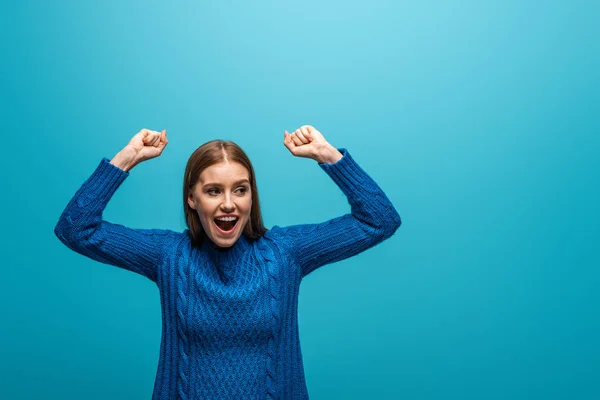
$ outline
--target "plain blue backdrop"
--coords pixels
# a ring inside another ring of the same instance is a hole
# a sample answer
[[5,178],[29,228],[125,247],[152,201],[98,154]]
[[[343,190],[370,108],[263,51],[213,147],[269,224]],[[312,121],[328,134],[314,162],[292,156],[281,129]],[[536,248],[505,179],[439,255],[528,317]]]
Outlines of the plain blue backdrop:
[[300,293],[299,322],[308,389],[312,399],[600,399],[599,245],[600,163],[600,4],[594,1],[349,1],[114,1],[27,1],[0,5],[1,38],[2,226],[0,365],[0,399],[147,399],[151,396],[158,359],[161,325],[159,294],[155,285],[141,276],[84,258],[63,246],[52,231],[66,203],[104,157],[112,158],[140,128],[168,130],[169,144],[161,157],[135,167],[107,207],[104,219],[131,227],[184,230],[181,187],[186,159],[202,143],[217,138],[233,140],[244,148],[255,165],[265,226],[318,222],[350,212],[345,196],[312,160],[294,158],[283,145],[283,132],[307,124],[315,125],[334,146],[345,147],[385,191],[404,221],[393,238],[353,258],[324,267],[304,279]]

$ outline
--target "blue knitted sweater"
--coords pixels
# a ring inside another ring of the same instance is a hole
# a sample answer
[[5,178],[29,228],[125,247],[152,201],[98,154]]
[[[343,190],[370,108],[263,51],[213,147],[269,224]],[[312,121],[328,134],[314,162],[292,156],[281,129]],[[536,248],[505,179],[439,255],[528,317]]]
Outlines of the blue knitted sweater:
[[229,250],[216,249],[208,239],[199,246],[192,246],[187,229],[183,232],[159,229],[134,229],[102,220],[103,211],[114,193],[129,174],[103,158],[97,168],[78,190],[65,208],[54,230],[57,237],[72,250],[97,261],[130,270],[151,279],[159,288],[162,312],[162,332],[159,361],[152,399],[308,399],[300,345],[297,314],[299,288],[302,278],[320,266],[339,261],[365,251],[393,235],[401,223],[399,214],[382,190],[361,168],[344,148],[339,148],[343,158],[332,164],[318,164],[342,190],[350,205],[350,213],[317,224],[302,224],[284,227],[274,226],[258,239],[252,240],[242,235]]

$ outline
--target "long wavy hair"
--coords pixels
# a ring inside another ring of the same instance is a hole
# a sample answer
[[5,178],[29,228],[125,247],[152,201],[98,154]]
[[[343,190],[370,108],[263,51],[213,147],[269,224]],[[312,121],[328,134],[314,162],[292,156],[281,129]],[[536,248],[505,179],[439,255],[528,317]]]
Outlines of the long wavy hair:
[[231,141],[217,140],[212,140],[198,147],[192,154],[188,160],[185,170],[183,186],[183,200],[184,214],[189,233],[190,239],[193,245],[198,246],[208,238],[201,224],[197,211],[190,207],[187,200],[193,188],[204,170],[212,165],[226,161],[238,163],[245,167],[249,174],[249,179],[251,188],[252,204],[250,214],[250,218],[242,234],[252,240],[259,238],[267,231],[263,224],[255,175],[253,166],[249,158],[243,150],[235,143]]

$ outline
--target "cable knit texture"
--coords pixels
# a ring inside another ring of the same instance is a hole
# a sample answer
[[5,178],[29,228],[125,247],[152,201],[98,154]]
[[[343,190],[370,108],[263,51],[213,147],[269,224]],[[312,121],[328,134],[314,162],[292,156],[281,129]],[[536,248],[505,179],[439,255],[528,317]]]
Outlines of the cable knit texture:
[[157,284],[160,294],[162,313],[162,334],[158,366],[152,399],[308,399],[300,346],[297,314],[299,285],[303,277],[321,266],[345,259],[368,249],[392,236],[401,224],[400,216],[382,190],[361,168],[344,148],[339,148],[343,158],[332,164],[318,163],[347,197],[352,212],[321,223],[282,227],[275,225],[259,239],[252,240],[242,235],[230,249],[219,249],[210,241],[192,247],[188,230],[182,232],[160,229],[134,229],[102,220],[102,213],[114,193],[129,174],[103,158],[96,169],[75,194],[61,215],[54,232],[67,247],[89,258],[135,272],[148,278]]

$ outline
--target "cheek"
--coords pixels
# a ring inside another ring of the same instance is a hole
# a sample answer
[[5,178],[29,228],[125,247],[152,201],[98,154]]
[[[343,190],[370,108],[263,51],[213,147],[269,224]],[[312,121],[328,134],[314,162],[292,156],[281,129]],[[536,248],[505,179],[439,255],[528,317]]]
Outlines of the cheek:
[[209,218],[210,211],[208,205],[204,202],[197,202],[196,205],[196,211],[200,219],[203,221]]
[[207,231],[211,229],[210,227],[211,227],[212,218],[201,212],[200,211],[199,216],[200,222],[205,231]]
[[251,211],[252,205],[252,201],[251,199],[247,201],[246,201],[244,205],[245,209],[245,212],[249,214]]

